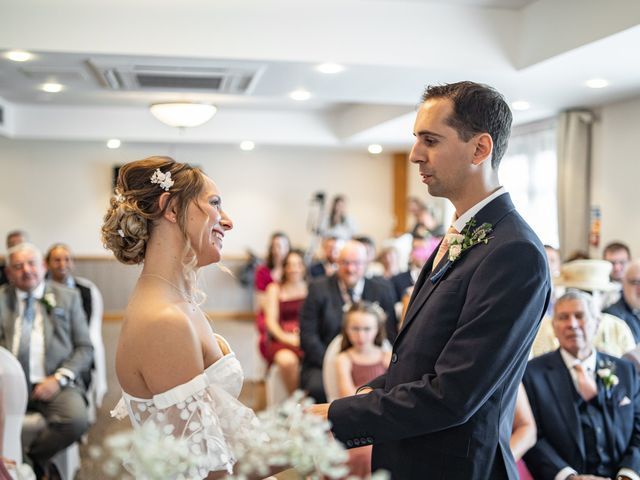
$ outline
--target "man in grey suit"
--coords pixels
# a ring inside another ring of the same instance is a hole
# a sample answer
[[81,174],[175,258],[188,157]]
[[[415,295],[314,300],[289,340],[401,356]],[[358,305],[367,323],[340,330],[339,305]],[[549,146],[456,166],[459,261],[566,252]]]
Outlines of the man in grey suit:
[[86,320],[78,292],[58,284],[44,280],[46,269],[41,252],[31,244],[23,243],[9,249],[6,271],[11,283],[0,288],[0,345],[13,353],[19,360],[25,372],[29,393],[28,410],[42,413],[47,424],[30,446],[25,446],[27,457],[32,461],[37,473],[46,471],[49,459],[56,453],[78,440],[88,429],[87,408],[82,373],[90,368],[93,360],[93,351]]

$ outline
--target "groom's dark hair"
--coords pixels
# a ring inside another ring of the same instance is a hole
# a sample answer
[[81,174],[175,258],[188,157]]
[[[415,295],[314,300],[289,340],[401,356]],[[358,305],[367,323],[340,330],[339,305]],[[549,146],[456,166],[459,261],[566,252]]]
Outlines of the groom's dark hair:
[[493,141],[493,151],[491,163],[493,169],[497,170],[508,145],[512,121],[512,113],[503,96],[490,86],[469,81],[440,85],[431,85],[426,88],[421,99],[422,103],[430,99],[439,98],[449,98],[453,104],[453,114],[447,119],[447,123],[458,132],[459,137],[466,142],[476,135],[482,133],[488,133]]

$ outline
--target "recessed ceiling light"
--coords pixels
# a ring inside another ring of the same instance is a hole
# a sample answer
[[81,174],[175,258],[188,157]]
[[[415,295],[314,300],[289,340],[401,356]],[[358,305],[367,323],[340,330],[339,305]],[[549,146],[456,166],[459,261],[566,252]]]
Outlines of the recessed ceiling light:
[[326,74],[334,74],[342,72],[345,68],[343,66],[335,63],[329,63],[324,63],[317,66],[316,69],[320,72]]
[[50,93],[57,93],[63,90],[63,85],[56,83],[46,83],[41,86],[43,91]]
[[517,101],[512,102],[511,107],[515,110],[521,111],[530,109],[530,105],[529,102],[523,100],[519,100]]
[[610,83],[606,80],[601,78],[593,78],[584,83],[587,87],[595,89],[603,88],[607,87]]
[[291,98],[298,101],[304,101],[308,100],[311,96],[311,93],[303,89],[299,89],[290,93],[290,98]]
[[368,152],[372,154],[380,154],[383,150],[382,146],[378,144],[372,144],[368,146]]
[[32,59],[33,57],[34,56],[30,53],[25,51],[14,50],[16,51],[11,51],[7,52],[5,56],[10,60],[17,62],[25,62]]
[[107,141],[107,148],[112,149],[118,149],[121,145],[121,141],[118,139],[111,139]]
[[245,140],[240,143],[240,149],[244,151],[250,151],[254,149],[255,148],[255,144],[254,142],[249,140]]

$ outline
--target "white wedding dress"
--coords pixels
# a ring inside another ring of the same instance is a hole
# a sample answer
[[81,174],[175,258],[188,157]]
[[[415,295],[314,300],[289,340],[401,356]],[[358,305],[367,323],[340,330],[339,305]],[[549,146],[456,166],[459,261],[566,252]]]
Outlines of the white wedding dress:
[[[211,471],[225,470],[230,474],[236,460],[231,445],[250,435],[258,421],[253,411],[245,406],[237,400],[243,381],[243,373],[240,363],[233,352],[228,348],[229,352],[207,368],[204,372],[191,380],[162,393],[155,395],[150,399],[136,398],[123,391],[123,396],[111,415],[121,419],[129,416],[134,428],[139,428],[151,422],[167,435],[186,440],[191,453],[204,461],[202,467],[190,469],[188,479],[202,479]],[[216,335],[227,346],[226,340]]]

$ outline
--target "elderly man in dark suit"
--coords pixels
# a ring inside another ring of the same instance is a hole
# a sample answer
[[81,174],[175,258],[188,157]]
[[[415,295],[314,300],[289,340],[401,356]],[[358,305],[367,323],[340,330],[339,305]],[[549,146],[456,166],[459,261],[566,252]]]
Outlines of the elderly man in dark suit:
[[[449,198],[455,207],[455,218],[443,242],[426,263],[416,283],[403,325],[394,343],[391,364],[387,372],[362,390],[362,394],[334,401],[327,411],[334,435],[349,447],[373,444],[372,469],[387,468],[395,479],[493,480],[519,478],[509,446],[517,391],[532,343],[550,295],[550,280],[543,245],[517,212],[498,179],[498,166],[508,144],[512,114],[503,97],[492,88],[469,81],[427,88],[414,125],[415,144],[410,155],[431,195]],[[322,415],[327,409],[321,404],[311,410]]]
[[630,362],[597,351],[593,345],[598,319],[590,296],[584,292],[570,291],[557,300],[554,308],[553,327],[560,344],[559,349],[536,358],[529,363],[523,380],[536,421],[538,432],[537,444],[525,455],[526,463],[535,478],[540,480],[597,479],[640,480],[640,382]]
[[93,351],[86,320],[78,292],[53,282],[44,281],[46,269],[41,252],[31,244],[23,243],[9,249],[7,271],[11,284],[0,288],[0,345],[14,353],[24,369],[29,391],[28,410],[40,412],[44,417],[47,425],[26,452],[37,471],[44,472],[47,468],[48,460],[57,452],[78,440],[88,428],[87,410],[82,373],[91,367]]
[[387,335],[392,341],[395,337],[397,328],[394,310],[393,289],[387,280],[374,278],[370,279],[364,278],[367,262],[367,254],[365,246],[355,241],[348,241],[340,252],[338,260],[338,271],[334,276],[322,277],[310,283],[308,294],[300,313],[300,340],[304,355],[301,371],[301,388],[305,390],[317,401],[326,401],[322,380],[322,363],[327,346],[340,333],[345,305],[349,305],[355,301],[364,300],[379,303],[387,315]]

